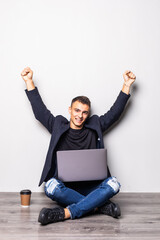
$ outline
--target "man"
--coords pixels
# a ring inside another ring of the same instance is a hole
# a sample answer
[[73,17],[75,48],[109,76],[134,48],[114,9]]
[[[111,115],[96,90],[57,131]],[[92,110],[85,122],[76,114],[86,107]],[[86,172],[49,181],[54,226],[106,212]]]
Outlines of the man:
[[31,104],[35,116],[48,130],[51,134],[51,140],[41,178],[39,185],[45,182],[45,192],[48,197],[57,202],[61,206],[53,209],[43,208],[40,212],[38,220],[42,225],[55,222],[62,221],[69,218],[73,219],[82,217],[88,213],[95,211],[117,218],[121,215],[119,205],[108,200],[120,191],[120,184],[115,177],[111,177],[110,173],[108,168],[108,178],[102,181],[98,181],[73,183],[64,183],[57,179],[57,171],[56,152],[59,150],[70,150],[89,149],[104,148],[103,137],[103,133],[114,123],[118,120],[121,115],[130,96],[129,92],[131,86],[135,80],[135,76],[131,71],[127,71],[123,74],[124,82],[123,87],[114,104],[108,112],[101,116],[94,115],[90,117],[90,100],[84,96],[79,96],[73,99],[70,108],[69,106],[70,121],[60,115],[55,117],[45,106],[33,81],[33,71],[28,67],[22,71],[21,75],[27,85],[26,93]]

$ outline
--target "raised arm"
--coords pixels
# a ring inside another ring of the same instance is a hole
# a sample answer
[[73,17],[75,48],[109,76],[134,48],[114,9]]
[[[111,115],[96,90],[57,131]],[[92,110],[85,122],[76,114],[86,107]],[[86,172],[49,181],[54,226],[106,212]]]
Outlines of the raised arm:
[[25,90],[28,98],[30,102],[36,119],[42,123],[48,130],[51,134],[52,133],[52,129],[55,119],[55,118],[52,114],[46,107],[42,100],[37,88],[35,86],[32,77],[33,79],[33,71],[28,67],[22,71],[21,75],[26,84],[27,89]]
[[122,113],[123,112],[127,102],[130,96],[130,93],[129,95],[131,85],[132,85],[136,78],[134,74],[130,71],[127,71],[123,74],[124,82],[122,90],[118,96],[115,102],[108,112],[101,116],[100,117],[100,122],[103,133],[104,132],[113,124],[119,119]]

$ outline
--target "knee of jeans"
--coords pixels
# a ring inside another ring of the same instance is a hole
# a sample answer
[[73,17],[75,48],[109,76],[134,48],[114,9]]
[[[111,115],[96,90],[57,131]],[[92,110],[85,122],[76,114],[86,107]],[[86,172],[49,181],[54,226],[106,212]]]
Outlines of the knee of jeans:
[[107,182],[107,183],[113,190],[115,194],[119,192],[120,190],[120,188],[121,186],[116,177],[111,177]]
[[55,189],[59,183],[55,178],[52,178],[46,182],[45,185],[45,192],[47,196],[49,195],[53,195],[53,194],[55,190]]

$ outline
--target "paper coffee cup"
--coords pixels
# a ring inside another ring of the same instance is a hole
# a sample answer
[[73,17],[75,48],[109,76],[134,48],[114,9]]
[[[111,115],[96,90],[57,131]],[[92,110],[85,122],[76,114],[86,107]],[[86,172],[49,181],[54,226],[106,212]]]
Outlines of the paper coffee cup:
[[21,197],[21,206],[24,207],[28,207],[30,205],[31,191],[27,189],[26,190],[22,190],[20,193]]

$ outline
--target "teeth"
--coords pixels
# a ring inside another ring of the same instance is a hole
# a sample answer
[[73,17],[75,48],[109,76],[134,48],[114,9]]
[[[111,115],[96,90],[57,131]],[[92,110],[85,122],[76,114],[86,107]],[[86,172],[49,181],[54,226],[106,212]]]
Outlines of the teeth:
[[82,120],[76,119],[76,121],[81,122],[82,122]]

